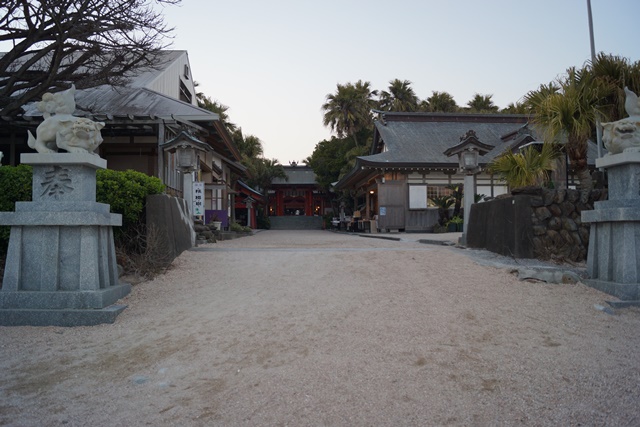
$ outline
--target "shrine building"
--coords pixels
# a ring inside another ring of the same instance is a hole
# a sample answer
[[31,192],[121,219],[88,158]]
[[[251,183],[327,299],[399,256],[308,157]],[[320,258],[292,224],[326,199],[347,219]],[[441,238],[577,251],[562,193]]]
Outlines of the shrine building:
[[315,174],[312,168],[306,164],[301,165],[293,161],[291,164],[283,167],[288,179],[278,178],[274,179],[272,183],[272,187],[269,193],[269,217],[294,216],[320,216],[332,212],[330,200],[330,195],[326,192],[317,184]]

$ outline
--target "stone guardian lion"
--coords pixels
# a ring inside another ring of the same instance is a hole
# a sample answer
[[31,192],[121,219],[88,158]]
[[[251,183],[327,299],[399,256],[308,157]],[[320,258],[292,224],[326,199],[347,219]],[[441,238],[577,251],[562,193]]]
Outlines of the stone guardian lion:
[[42,112],[45,119],[37,128],[35,137],[28,131],[28,146],[40,153],[54,153],[61,149],[71,153],[85,153],[96,154],[92,152],[103,142],[100,131],[104,126],[104,122],[95,122],[87,118],[75,117],[71,114],[75,111],[75,86],[72,86],[69,90],[57,93],[45,93],[41,102],[36,103],[38,110]]
[[624,89],[626,95],[625,104],[625,109],[629,117],[614,122],[602,123],[603,131],[603,142],[605,147],[610,155],[622,153],[626,150],[635,151],[640,151],[640,101],[637,95],[626,87]]

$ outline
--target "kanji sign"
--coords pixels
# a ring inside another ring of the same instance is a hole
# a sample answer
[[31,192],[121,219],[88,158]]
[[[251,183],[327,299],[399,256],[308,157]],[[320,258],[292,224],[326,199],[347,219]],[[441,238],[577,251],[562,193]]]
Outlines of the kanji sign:
[[204,182],[193,182],[193,215],[197,216],[204,215],[204,210],[205,212],[204,205],[205,198],[204,189]]

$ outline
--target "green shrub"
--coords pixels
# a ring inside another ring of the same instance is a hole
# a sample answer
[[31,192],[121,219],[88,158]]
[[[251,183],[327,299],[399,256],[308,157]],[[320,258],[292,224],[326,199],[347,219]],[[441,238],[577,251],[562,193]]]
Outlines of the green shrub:
[[97,171],[96,197],[96,201],[109,204],[111,207],[111,212],[123,214],[123,228],[127,228],[143,220],[142,216],[144,212],[145,203],[147,195],[160,194],[164,193],[164,185],[159,178],[149,176],[142,173],[131,170],[123,172],[105,169]]
[[333,218],[334,217],[332,213],[328,213],[323,215],[323,227],[328,230],[332,228],[333,226],[332,222]]
[[257,228],[266,230],[270,229],[270,221],[269,217],[266,216],[263,208],[259,206],[257,213]]
[[[13,212],[15,208],[15,202],[20,201],[30,201],[32,197],[32,168],[28,165],[20,165],[16,167],[8,166],[0,166],[0,211],[4,211]],[[7,249],[10,231],[10,226],[0,226],[0,254],[5,254]]]
[[453,216],[449,221],[448,223],[451,224],[462,224],[463,222],[463,218],[459,216]]
[[243,226],[240,224],[236,222],[232,222],[229,227],[230,229],[230,231],[239,232],[250,232],[253,230],[248,226]]

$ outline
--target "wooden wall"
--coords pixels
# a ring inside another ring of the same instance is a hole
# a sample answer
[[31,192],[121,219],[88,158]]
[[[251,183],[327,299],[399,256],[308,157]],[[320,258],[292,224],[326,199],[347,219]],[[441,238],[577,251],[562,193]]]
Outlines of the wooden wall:
[[[405,229],[405,212],[408,206],[407,196],[408,192],[406,181],[387,181],[383,184],[378,185],[378,204],[379,208],[378,223],[378,228],[383,229]],[[384,209],[386,215],[381,215]]]

